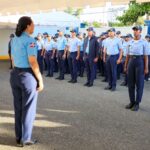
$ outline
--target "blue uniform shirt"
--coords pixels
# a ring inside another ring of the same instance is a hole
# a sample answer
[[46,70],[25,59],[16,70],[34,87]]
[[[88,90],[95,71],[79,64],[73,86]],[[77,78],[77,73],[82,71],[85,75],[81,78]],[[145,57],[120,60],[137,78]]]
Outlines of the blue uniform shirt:
[[[150,42],[148,42],[148,55],[150,55]],[[149,61],[150,61],[150,60],[149,59]]]
[[45,44],[45,50],[48,51],[53,50],[55,48],[55,44],[53,40],[49,40],[51,41],[47,41]]
[[120,50],[121,48],[122,50],[122,42],[119,38],[115,37],[113,39],[109,38],[107,38],[104,44],[104,48],[106,48],[106,53],[109,55],[115,55],[119,54]]
[[29,68],[31,67],[29,63],[28,57],[31,56],[36,56],[37,58],[37,47],[35,39],[33,38],[25,32],[24,31],[20,37],[16,37],[12,40],[11,44],[12,50],[12,55],[14,62],[14,66],[20,68]]
[[131,40],[129,43],[127,50],[127,54],[130,55],[138,55],[136,56],[141,55],[148,55],[149,52],[148,47],[148,42],[142,39],[138,40]]
[[130,42],[131,41],[124,41],[123,44],[123,56],[125,56],[126,58],[128,46]]
[[36,44],[37,44],[37,48],[38,50],[42,50],[44,46],[44,41],[42,39],[41,41],[37,41]]
[[58,37],[57,42],[57,49],[58,51],[63,50],[66,48],[67,44],[67,40],[63,35],[62,37]]
[[84,40],[81,40],[80,43],[80,51],[83,52],[83,50]]
[[86,49],[86,53],[89,54],[89,50],[90,42],[90,38],[88,38],[87,46]]
[[69,51],[72,52],[77,52],[78,50],[79,45],[80,47],[80,42],[78,38],[71,38],[68,44],[69,48]]

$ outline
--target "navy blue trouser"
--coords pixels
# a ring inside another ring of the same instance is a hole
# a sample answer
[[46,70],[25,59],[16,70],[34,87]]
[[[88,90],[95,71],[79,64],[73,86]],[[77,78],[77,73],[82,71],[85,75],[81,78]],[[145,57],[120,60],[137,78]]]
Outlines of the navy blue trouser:
[[64,52],[64,50],[60,50],[59,52],[58,50],[58,62],[59,70],[60,76],[59,74],[60,78],[64,78],[65,70],[65,59],[63,58]]
[[31,140],[33,125],[34,119],[35,121],[36,111],[37,101],[38,93],[36,89],[37,89],[37,82],[35,78],[31,69],[26,69],[21,71],[20,69],[13,69],[13,71],[11,73],[10,82],[14,99],[15,120],[15,127],[16,139],[21,140],[22,140],[22,142],[30,141]]
[[[138,57],[136,58],[130,58],[128,66],[128,88],[130,100],[131,103],[135,103],[139,104],[141,101],[143,93],[144,85],[144,61],[143,57]],[[136,88],[136,98],[135,95],[135,86]]]
[[48,75],[49,75],[53,76],[54,70],[54,58],[52,58],[53,51],[47,51],[45,55],[46,63],[47,63],[47,67]]
[[[122,61],[121,65],[122,63],[122,68],[124,68],[125,63],[126,59],[125,55],[124,57],[123,55]],[[128,82],[127,73],[123,74],[125,75],[124,77],[124,81],[127,85]]]
[[94,60],[90,58],[87,56],[85,59],[85,63],[87,75],[87,82],[93,84],[93,83],[95,79],[95,65]]
[[145,75],[145,80],[147,80],[147,82],[150,76],[150,55],[148,55],[148,63],[149,73]]
[[38,54],[37,58],[40,70],[40,71],[43,75],[43,56],[41,56],[42,52],[42,50],[38,50]]
[[80,53],[80,58],[78,62],[78,70],[80,75],[83,76],[84,72],[85,64],[84,65],[83,55],[84,55],[82,51]]
[[77,65],[77,61],[76,56],[77,58],[77,52],[71,52],[68,58],[69,66],[71,75],[71,79],[76,81],[77,79],[77,70],[78,72]]
[[110,87],[116,87],[117,77],[117,63],[118,55],[111,55],[107,57],[106,67],[107,67],[108,82]]

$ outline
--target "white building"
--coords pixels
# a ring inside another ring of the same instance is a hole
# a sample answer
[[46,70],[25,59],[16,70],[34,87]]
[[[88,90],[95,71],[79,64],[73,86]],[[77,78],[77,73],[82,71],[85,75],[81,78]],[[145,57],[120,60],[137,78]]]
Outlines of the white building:
[[91,21],[91,23],[95,21],[108,25],[108,22],[116,22],[116,18],[117,16],[121,16],[123,14],[124,10],[125,10],[129,7],[126,5],[117,5],[115,6],[110,4],[112,3],[108,2],[104,7],[90,8],[88,5],[83,11],[83,12],[80,17],[81,22],[82,22],[86,21],[90,23]]

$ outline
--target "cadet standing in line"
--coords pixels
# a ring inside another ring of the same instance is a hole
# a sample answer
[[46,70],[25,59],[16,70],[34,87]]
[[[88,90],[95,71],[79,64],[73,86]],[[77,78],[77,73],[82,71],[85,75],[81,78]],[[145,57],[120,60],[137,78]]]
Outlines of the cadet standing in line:
[[54,69],[54,62],[55,48],[56,50],[55,44],[53,40],[50,35],[48,35],[47,40],[47,42],[45,44],[45,58],[47,66],[47,73],[46,77],[53,77]]
[[93,27],[90,27],[86,30],[88,31],[88,35],[86,39],[84,41],[84,57],[85,63],[87,74],[87,83],[83,84],[85,85],[83,86],[92,87],[95,79],[95,64],[97,63],[99,55],[99,44],[97,38],[98,37],[95,37],[93,33],[94,31]]
[[[140,26],[135,26],[134,28],[133,26],[134,39],[130,41],[127,51],[127,55],[125,65],[125,73],[127,70],[128,76],[128,87],[130,102],[130,104],[126,106],[126,109],[130,109],[133,111],[138,111],[139,107],[139,105],[141,102],[143,93],[144,85],[144,74],[147,74],[148,72],[148,42],[141,38],[142,27]],[[135,94],[136,91],[136,96]]]
[[43,63],[44,49],[44,43],[42,39],[42,36],[39,34],[37,37],[37,42],[36,42],[38,50],[38,54],[37,58],[40,69],[42,75],[43,73]]
[[[130,41],[131,39],[132,41],[132,35],[131,34],[127,34],[125,37],[125,39],[123,43],[123,51],[122,64],[123,67],[121,68],[124,68],[126,58],[128,45]],[[127,86],[128,81],[127,78],[127,73],[125,73],[124,81],[121,83],[121,86]]]
[[63,30],[59,29],[61,30],[58,30],[59,38],[58,36],[57,43],[57,51],[58,63],[59,71],[59,75],[56,79],[60,80],[64,80],[65,70],[65,62],[67,50],[66,51],[67,44],[67,40],[64,36],[63,34]]
[[84,56],[83,48],[84,40],[81,32],[80,34],[79,32],[78,37],[80,41],[80,58],[78,62],[79,67],[78,65],[79,70],[78,68],[79,72],[79,76],[82,77],[83,77],[84,73],[85,63],[84,65],[83,54]]
[[12,65],[11,56],[11,42],[14,37],[14,34],[11,34],[10,36],[10,40],[8,44],[8,51],[10,63],[10,68],[8,69],[12,69]]
[[16,28],[16,36],[12,41],[11,45],[12,49],[12,55],[13,69],[11,73],[10,81],[13,95],[14,99],[15,121],[15,129],[17,146],[23,146],[36,144],[37,140],[32,140],[32,135],[33,123],[35,119],[38,93],[39,92],[43,90],[43,81],[42,76],[40,72],[37,60],[37,50],[36,41],[30,36],[34,31],[34,24],[31,18],[26,16],[20,18]]
[[150,35],[146,35],[145,38],[148,43],[148,48],[149,46],[148,50],[149,48],[148,59],[148,66],[149,70],[148,74],[145,75],[145,80],[148,81],[149,81],[150,73]]
[[80,42],[78,38],[76,36],[76,30],[74,29],[70,31],[71,33],[71,37],[68,44],[68,48],[69,54],[68,59],[69,65],[71,76],[71,81],[70,79],[69,83],[77,83],[77,71],[78,71],[77,67],[77,63],[80,57]]
[[[116,90],[117,74],[117,64],[120,64],[121,63],[122,55],[122,43],[120,39],[115,36],[115,30],[116,29],[112,28],[108,30],[109,34],[109,38],[106,39],[106,41],[104,49],[104,62],[106,62],[108,75],[108,85],[105,89],[105,90],[109,90],[114,91]],[[107,61],[106,58],[106,54],[107,56]],[[118,57],[119,54],[119,59]]]
[[[49,33],[45,32],[43,34],[43,38],[44,48],[45,46],[45,45],[47,41],[48,34]],[[47,65],[45,57],[45,54],[44,56],[44,60],[43,58],[44,62],[44,69],[46,72],[47,68]],[[44,50],[45,50],[46,49],[44,49]]]
[[108,76],[107,69],[106,62],[104,62],[104,49],[106,42],[107,37],[108,39],[108,32],[104,32],[102,44],[101,55],[102,63],[104,70],[104,80],[103,78],[102,82],[108,82]]

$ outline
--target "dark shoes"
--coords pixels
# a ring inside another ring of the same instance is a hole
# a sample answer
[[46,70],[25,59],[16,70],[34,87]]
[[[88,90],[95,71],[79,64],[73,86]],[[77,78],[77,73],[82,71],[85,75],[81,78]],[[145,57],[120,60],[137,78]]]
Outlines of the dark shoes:
[[135,104],[131,109],[131,111],[138,111],[139,109],[139,104]]
[[138,111],[139,109],[139,104],[129,103],[131,104],[129,104],[124,108],[129,109],[131,109],[131,111]]
[[111,90],[113,88],[110,86],[108,86],[103,89],[107,90]]
[[84,84],[84,86],[91,87],[93,86],[93,83],[90,83],[88,82]]
[[89,82],[88,82],[83,85],[85,86],[89,86]]
[[123,82],[119,85],[123,86],[127,86],[127,83],[125,82]]
[[129,103],[128,106],[127,104],[125,108],[127,109],[131,109],[134,105],[134,103]]
[[70,79],[72,80],[68,81],[68,83],[73,83],[73,84],[77,83],[77,80]]
[[93,83],[91,83],[87,86],[90,87],[94,86],[93,85]]
[[116,87],[112,87],[111,90],[112,92],[116,91]]
[[17,146],[20,147],[31,146],[37,144],[37,140],[33,140],[25,142],[21,142],[21,140],[16,140]]
[[103,79],[102,82],[107,82],[107,79]]
[[54,79],[58,80],[64,80],[64,78],[62,77],[58,77]]

